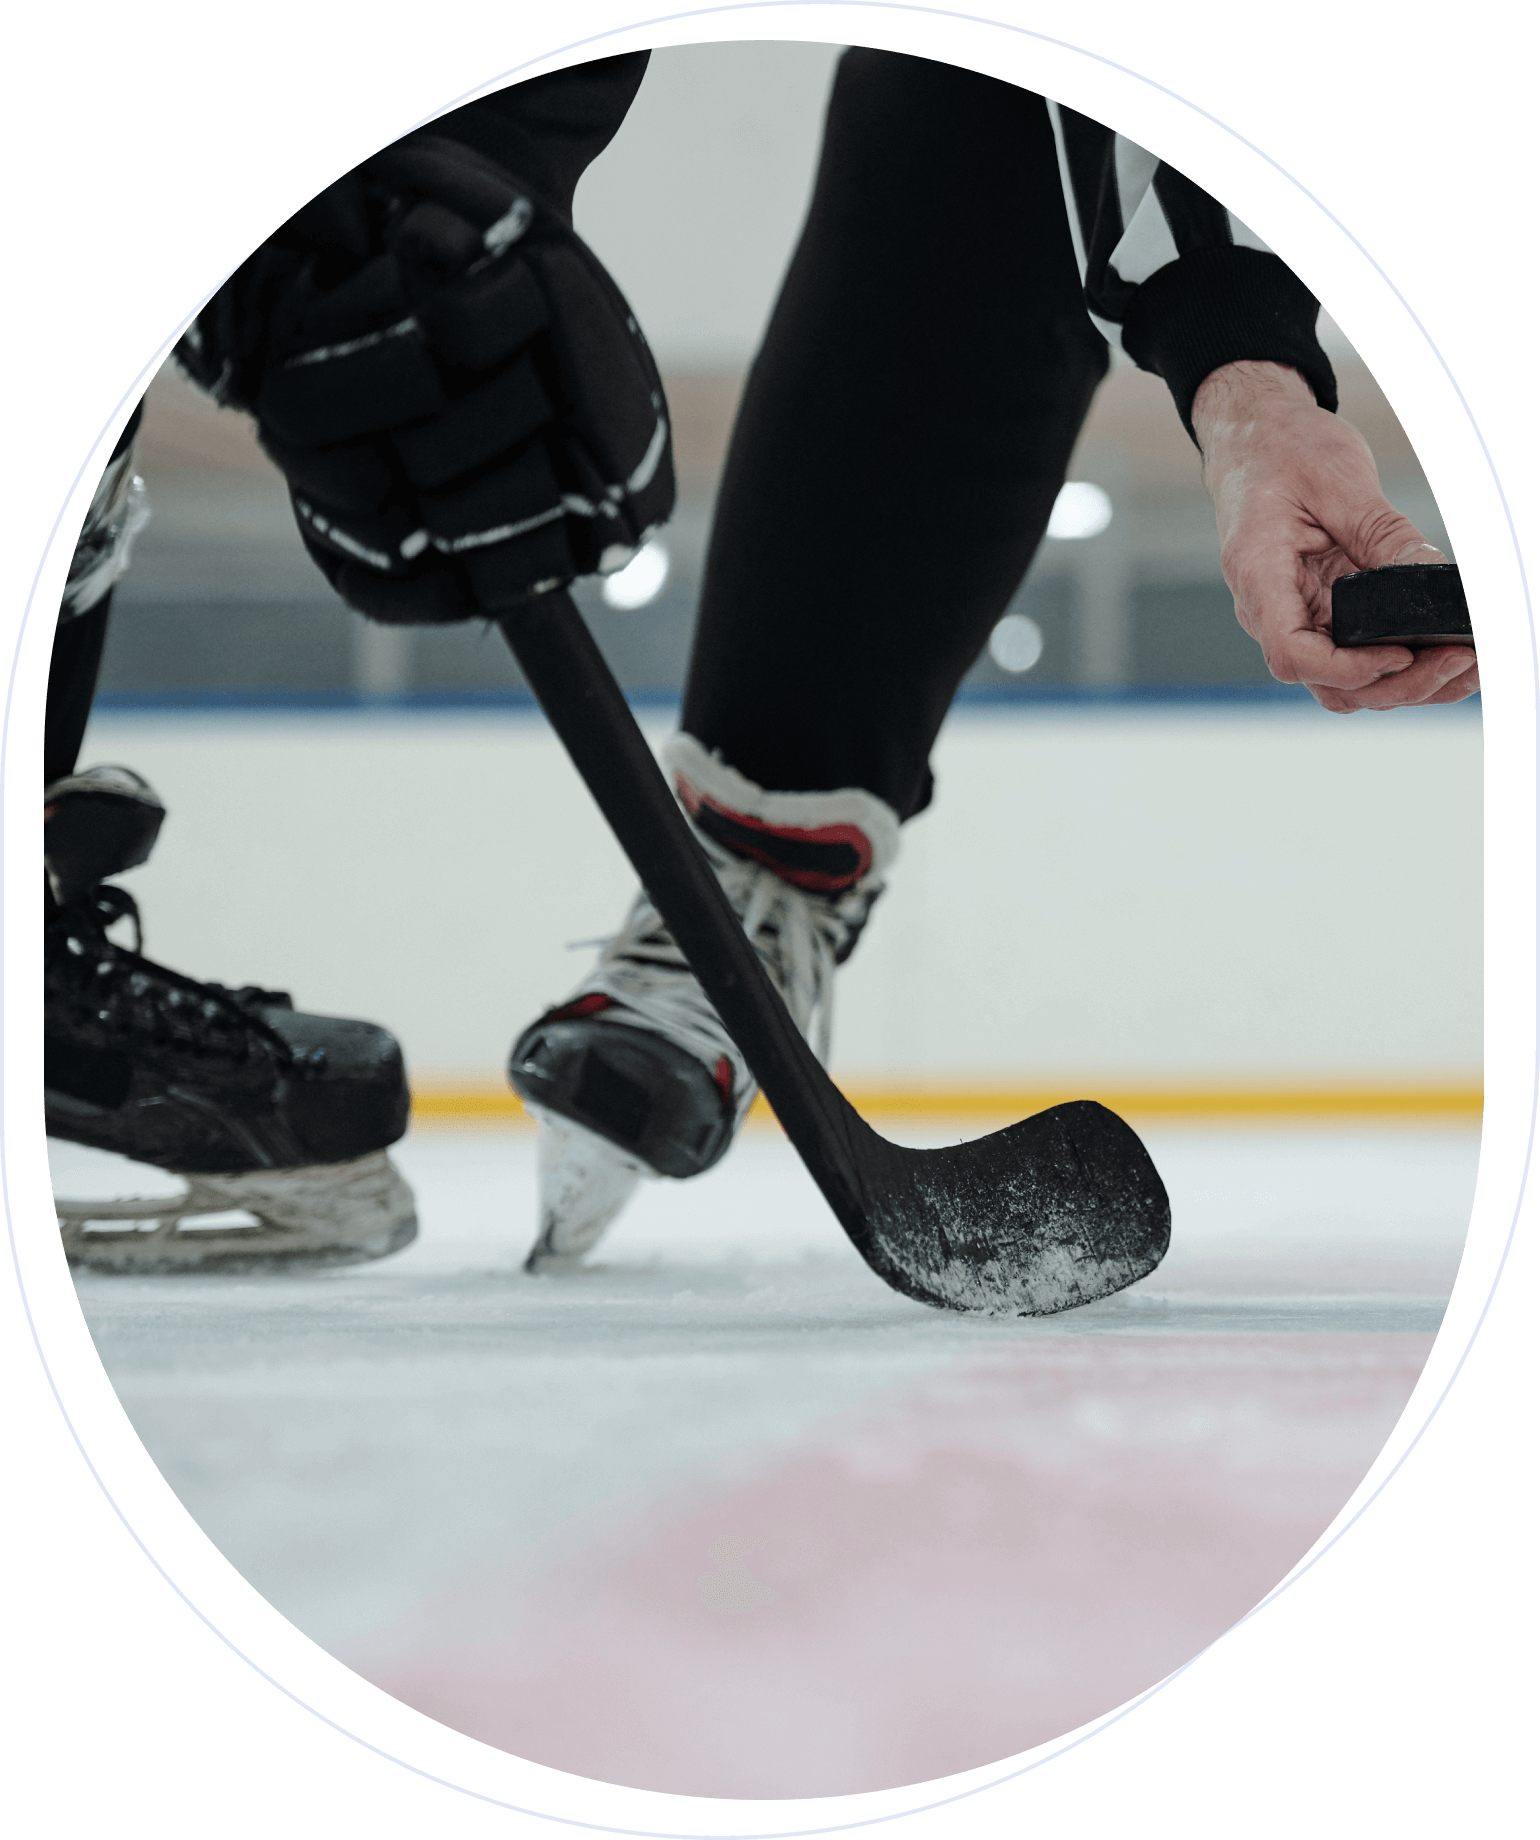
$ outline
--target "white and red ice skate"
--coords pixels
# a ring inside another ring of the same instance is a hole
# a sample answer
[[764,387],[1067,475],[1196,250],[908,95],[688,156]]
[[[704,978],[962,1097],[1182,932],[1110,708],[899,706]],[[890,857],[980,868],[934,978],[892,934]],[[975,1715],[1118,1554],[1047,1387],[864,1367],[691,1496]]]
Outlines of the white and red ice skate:
[[[727,1152],[758,1088],[657,910],[643,891],[583,983],[523,1032],[510,1055],[509,1079],[540,1123],[539,1229],[525,1269],[536,1271],[578,1262],[598,1241],[646,1176],[688,1178],[713,1166]],[[678,796],[734,910],[794,1020],[826,1064],[829,1050],[834,970],[849,956],[898,850],[898,819],[885,803],[859,788],[816,793],[768,793],[684,734],[664,749]]]

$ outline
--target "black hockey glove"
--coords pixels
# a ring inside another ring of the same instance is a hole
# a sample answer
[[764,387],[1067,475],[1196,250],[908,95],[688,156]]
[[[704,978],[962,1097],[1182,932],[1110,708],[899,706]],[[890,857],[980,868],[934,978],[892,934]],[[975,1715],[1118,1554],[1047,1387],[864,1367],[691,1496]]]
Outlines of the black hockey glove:
[[494,613],[583,575],[619,569],[674,506],[672,455],[661,379],[635,320],[613,280],[558,214],[494,162],[457,142],[421,133],[390,147],[323,192],[262,246],[214,297],[177,350],[184,369],[221,401],[256,414],[261,442],[285,475],[305,545],[343,598],[371,618],[392,623],[445,622]]

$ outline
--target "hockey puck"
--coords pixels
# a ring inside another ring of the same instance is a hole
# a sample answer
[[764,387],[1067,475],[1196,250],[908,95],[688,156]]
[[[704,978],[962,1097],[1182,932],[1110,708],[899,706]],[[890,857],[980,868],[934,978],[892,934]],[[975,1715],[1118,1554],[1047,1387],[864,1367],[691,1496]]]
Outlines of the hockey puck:
[[1474,647],[1472,628],[1458,566],[1454,564],[1386,566],[1346,575],[1332,583],[1332,638],[1338,647],[1398,645],[1417,650],[1449,645]]

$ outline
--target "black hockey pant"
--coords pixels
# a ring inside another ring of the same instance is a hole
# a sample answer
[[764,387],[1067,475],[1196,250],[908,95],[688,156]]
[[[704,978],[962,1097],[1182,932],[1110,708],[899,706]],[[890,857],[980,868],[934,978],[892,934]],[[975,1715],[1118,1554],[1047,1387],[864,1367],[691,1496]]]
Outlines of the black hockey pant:
[[[58,625],[51,654],[45,717],[44,758],[44,786],[68,775],[75,766],[95,694],[112,599],[111,590],[93,608]],[[130,417],[110,457],[109,465],[120,457],[136,437],[142,417],[142,402]]]
[[[683,710],[683,728],[766,789],[797,791],[862,786],[908,818],[930,800],[929,751],[958,686],[1025,573],[1040,539],[1108,353],[1083,304],[1046,107],[1040,98],[990,78],[898,54],[855,49],[842,58],[831,97],[822,158],[807,222],[748,382],[724,474]],[[107,617],[106,603],[60,629],[50,674],[46,774],[51,781],[72,768],[92,699]]]

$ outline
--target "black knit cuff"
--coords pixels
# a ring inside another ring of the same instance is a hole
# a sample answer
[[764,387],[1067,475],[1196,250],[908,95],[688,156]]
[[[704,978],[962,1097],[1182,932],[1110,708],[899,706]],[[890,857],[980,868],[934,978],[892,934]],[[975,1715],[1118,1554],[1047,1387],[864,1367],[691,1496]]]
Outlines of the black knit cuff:
[[1123,320],[1123,347],[1141,368],[1160,374],[1169,386],[1184,426],[1196,445],[1191,418],[1192,402],[1203,380],[1222,365],[1244,360],[1273,362],[1297,369],[1308,381],[1320,406],[1334,413],[1338,405],[1336,378],[1314,331],[1320,303],[1277,255],[1241,245],[1193,250],[1160,269],[1140,287]]

